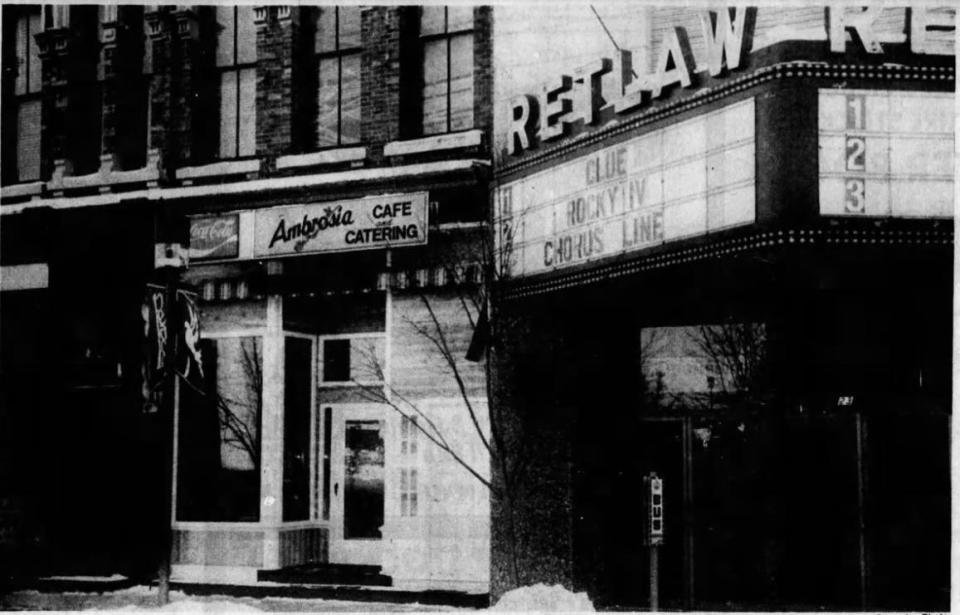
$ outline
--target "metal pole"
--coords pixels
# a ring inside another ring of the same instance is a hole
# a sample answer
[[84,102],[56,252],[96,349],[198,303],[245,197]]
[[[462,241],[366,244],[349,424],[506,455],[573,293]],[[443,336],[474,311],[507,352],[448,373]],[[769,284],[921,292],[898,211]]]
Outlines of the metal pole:
[[858,527],[859,578],[860,608],[866,611],[868,602],[868,581],[866,543],[865,512],[866,470],[864,461],[865,427],[861,413],[857,411],[855,415],[857,466],[857,473]]
[[683,418],[682,427],[683,431],[682,444],[684,461],[683,474],[683,512],[682,517],[684,521],[683,535],[684,539],[684,570],[686,579],[685,588],[685,603],[688,610],[693,610],[695,585],[694,568],[694,540],[695,517],[693,483],[693,432],[691,416]]
[[658,590],[659,580],[658,557],[658,545],[652,543],[649,548],[650,592],[650,611],[654,612],[658,611]]
[[175,373],[174,366],[176,346],[176,329],[174,317],[177,272],[173,267],[167,267],[162,270],[165,288],[165,316],[166,334],[164,358],[164,395],[160,410],[160,432],[162,452],[162,508],[160,534],[160,548],[158,572],[158,604],[162,606],[169,603],[171,561],[172,533],[170,514],[172,503],[172,461],[173,435],[172,430],[175,400]]

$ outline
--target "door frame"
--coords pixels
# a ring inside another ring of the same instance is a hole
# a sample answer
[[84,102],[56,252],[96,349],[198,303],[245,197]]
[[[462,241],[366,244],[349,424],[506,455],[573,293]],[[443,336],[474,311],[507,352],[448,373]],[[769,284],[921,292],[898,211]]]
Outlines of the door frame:
[[388,422],[387,405],[372,403],[343,403],[339,404],[321,404],[332,409],[330,448],[330,488],[328,494],[330,498],[329,541],[329,561],[333,563],[375,565],[381,565],[383,560],[383,530],[385,526],[388,470],[386,466],[387,453],[384,454],[384,524],[381,528],[381,538],[355,539],[346,539],[344,535],[345,513],[344,509],[345,479],[345,425],[348,420],[380,420],[382,424],[381,433],[385,448],[388,446]]

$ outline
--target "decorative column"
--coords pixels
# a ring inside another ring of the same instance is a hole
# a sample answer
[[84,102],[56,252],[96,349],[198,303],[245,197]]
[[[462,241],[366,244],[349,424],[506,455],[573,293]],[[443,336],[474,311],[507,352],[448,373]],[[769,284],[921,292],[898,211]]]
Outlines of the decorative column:
[[[263,339],[262,366],[263,379],[261,431],[261,482],[260,523],[269,528],[279,528],[283,518],[283,487],[284,403],[284,374],[283,299],[281,295],[272,294],[267,297],[266,332]],[[263,568],[278,568],[280,564],[279,532],[267,530],[265,536]]]
[[147,163],[148,168],[156,165],[159,169],[161,179],[168,179],[166,172],[173,168],[171,159],[175,154],[170,130],[171,122],[172,99],[171,92],[172,87],[171,68],[173,63],[171,42],[174,25],[167,10],[163,7],[154,5],[144,7],[144,23],[145,47],[143,71],[149,78],[149,103],[151,108],[148,129],[148,141],[150,145]]
[[200,26],[197,13],[202,7],[185,6],[177,6],[171,16],[174,24],[171,42],[174,61],[171,72],[171,121],[169,125],[175,150],[172,154],[176,156],[178,166],[194,164],[203,160],[205,152],[198,123],[202,121],[203,110],[206,99],[200,92],[204,79],[202,45],[200,38]]
[[72,164],[68,157],[66,128],[69,102],[70,54],[74,41],[74,37],[67,24],[56,24],[60,26],[44,30],[37,35],[36,39],[42,64],[41,73],[42,84],[41,121],[41,177],[52,176],[50,183],[54,188],[61,184],[63,176],[72,174]]
[[141,166],[145,151],[130,151],[130,146],[146,148],[144,140],[138,139],[124,147],[130,137],[145,129],[137,120],[147,121],[142,111],[141,89],[137,85],[141,82],[143,43],[139,25],[131,23],[131,13],[137,8],[117,5],[102,5],[100,9],[100,57],[98,76],[102,88],[101,107],[102,128],[101,141],[100,174],[107,175],[113,170],[126,170]]

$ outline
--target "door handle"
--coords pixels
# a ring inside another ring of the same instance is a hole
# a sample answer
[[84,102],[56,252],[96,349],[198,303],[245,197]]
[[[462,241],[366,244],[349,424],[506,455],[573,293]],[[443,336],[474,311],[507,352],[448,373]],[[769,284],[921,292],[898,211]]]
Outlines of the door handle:
[[335,482],[334,487],[334,494],[335,496],[338,495],[339,482]]

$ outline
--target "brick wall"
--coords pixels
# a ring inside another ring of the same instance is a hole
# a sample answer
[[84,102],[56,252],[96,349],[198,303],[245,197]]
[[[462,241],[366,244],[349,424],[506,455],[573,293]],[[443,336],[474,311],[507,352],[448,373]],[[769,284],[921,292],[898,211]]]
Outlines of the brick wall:
[[492,136],[493,110],[493,12],[490,6],[479,6],[474,9],[475,28],[474,33],[474,99],[476,123],[475,127],[484,131],[488,144]]
[[300,7],[272,7],[259,8],[257,22],[257,155],[274,158],[302,148],[295,136],[298,125],[296,118],[297,97],[295,91],[303,81],[303,62],[295,62],[301,39],[301,19],[306,10]]
[[145,51],[149,56],[145,61],[144,70],[147,74],[151,110],[148,128],[150,146],[161,152],[164,166],[170,167],[169,153],[174,151],[171,141],[171,134],[167,129],[171,122],[171,102],[170,98],[171,84],[170,67],[173,61],[170,34],[172,26],[165,11],[155,10],[146,10],[144,17],[145,39]]
[[175,28],[171,36],[173,62],[171,66],[170,93],[171,114],[169,128],[173,133],[172,143],[175,148],[174,156],[181,164],[198,164],[212,159],[212,152],[216,151],[219,122],[210,121],[219,108],[219,91],[212,69],[215,41],[208,7],[187,8],[172,15]]
[[[101,39],[96,6],[73,6],[70,28],[43,32],[39,38],[43,41],[42,178],[49,179],[57,159],[84,159],[87,173],[97,170],[101,153],[113,157],[113,170],[140,168],[147,163],[147,146],[159,151],[165,169],[211,162],[218,158],[220,90],[214,63],[217,27],[212,6],[160,7],[122,6],[111,33]],[[264,170],[270,174],[275,157],[314,150],[317,90],[313,22],[317,7],[262,6],[257,33],[257,155],[265,159]],[[420,136],[421,48],[418,36],[419,8],[378,6],[363,9],[361,24],[364,47],[361,54],[361,144],[368,148],[367,165],[383,163],[382,144]],[[489,134],[492,124],[492,46],[493,10],[489,7],[474,8],[476,68],[474,86],[476,127]],[[5,105],[4,128],[15,132],[15,117],[10,104]],[[9,30],[15,24],[14,11],[5,11],[4,25]],[[66,174],[77,174],[78,169],[66,168]],[[147,120],[146,100],[151,101]]]
[[[374,7],[364,11],[362,17],[362,33],[364,44],[362,56],[361,105],[361,139],[364,143],[379,145],[398,138],[400,110],[400,20],[402,9],[387,7]],[[370,157],[376,160],[380,159],[380,148],[374,148]]]

